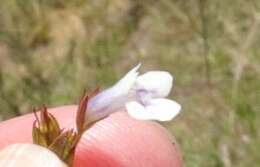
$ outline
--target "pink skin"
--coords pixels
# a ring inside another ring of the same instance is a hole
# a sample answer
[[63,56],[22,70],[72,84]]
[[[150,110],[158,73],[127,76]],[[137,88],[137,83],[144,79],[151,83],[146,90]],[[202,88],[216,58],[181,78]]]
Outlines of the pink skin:
[[[74,163],[75,167],[95,166],[96,167],[181,167],[182,163],[178,149],[174,139],[168,134],[166,130],[156,123],[148,121],[139,121],[131,118],[124,112],[118,112],[101,121],[85,133],[76,150],[76,157]],[[0,149],[10,144],[17,143],[27,143],[31,142],[31,129],[34,118],[32,114],[31,114],[16,118],[0,123]],[[64,106],[48,110],[53,113],[60,123],[65,127],[74,127],[74,120],[77,106]]]

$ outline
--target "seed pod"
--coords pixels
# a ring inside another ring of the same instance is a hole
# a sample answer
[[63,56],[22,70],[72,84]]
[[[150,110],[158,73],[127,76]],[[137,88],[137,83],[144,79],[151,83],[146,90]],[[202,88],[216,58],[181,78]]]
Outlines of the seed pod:
[[50,151],[46,148],[33,144],[14,144],[8,146],[0,151],[0,167],[51,167],[67,167],[54,153]]

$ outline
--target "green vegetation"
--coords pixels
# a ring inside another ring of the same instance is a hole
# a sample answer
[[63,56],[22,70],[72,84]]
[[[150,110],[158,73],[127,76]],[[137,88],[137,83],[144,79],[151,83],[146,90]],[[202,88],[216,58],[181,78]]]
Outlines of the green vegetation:
[[175,77],[175,82],[172,98],[181,103],[183,107],[182,113],[173,122],[164,124],[176,137],[183,152],[183,157],[187,167],[257,167],[260,163],[260,108],[260,0],[254,0],[218,0],[214,1],[206,0],[163,0],[159,1],[149,0],[92,0],[1,0],[0,5],[0,94],[1,116],[2,120],[18,115],[30,112],[32,107],[44,103],[51,107],[66,104],[70,104],[80,97],[84,89],[94,89],[96,85],[106,87],[122,76],[129,69],[139,62],[143,63],[142,70],[158,69],[170,71]]

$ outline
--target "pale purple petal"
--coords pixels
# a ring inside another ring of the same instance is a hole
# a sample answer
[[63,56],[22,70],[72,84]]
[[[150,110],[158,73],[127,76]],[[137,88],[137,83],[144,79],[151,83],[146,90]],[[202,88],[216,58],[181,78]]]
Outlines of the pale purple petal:
[[138,75],[138,68],[139,70],[141,64],[139,64],[130,71],[120,80],[113,86],[103,91],[91,99],[89,103],[87,114],[87,116],[92,118],[98,119],[106,116],[112,113],[112,112],[116,112],[118,109],[123,108],[125,103],[128,99],[130,89],[132,88],[135,82]]

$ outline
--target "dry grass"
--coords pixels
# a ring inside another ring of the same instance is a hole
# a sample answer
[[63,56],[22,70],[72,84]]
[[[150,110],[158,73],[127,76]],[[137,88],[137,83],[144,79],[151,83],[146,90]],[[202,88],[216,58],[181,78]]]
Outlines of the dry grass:
[[168,70],[176,77],[175,86],[171,96],[183,105],[183,113],[174,121],[165,125],[177,138],[181,147],[186,165],[190,167],[206,167],[210,166],[221,167],[257,167],[260,163],[260,132],[258,128],[260,120],[260,53],[259,49],[260,37],[260,2],[256,0],[247,1],[241,0],[234,1],[178,0],[163,0],[159,1],[147,0],[142,1],[118,0],[101,0],[91,1],[75,0],[71,1],[57,0],[1,0],[0,5],[0,90],[1,118],[5,119],[25,113],[30,112],[32,106],[39,105],[43,103],[54,106],[75,102],[79,97],[84,89],[92,89],[97,85],[104,87],[112,83],[130,68],[138,62],[143,62],[142,70],[157,69]]

